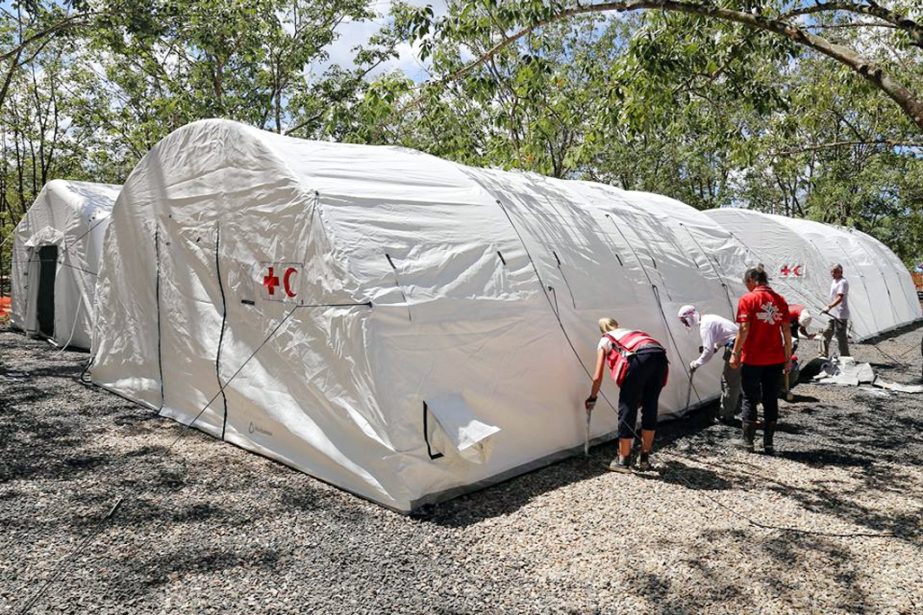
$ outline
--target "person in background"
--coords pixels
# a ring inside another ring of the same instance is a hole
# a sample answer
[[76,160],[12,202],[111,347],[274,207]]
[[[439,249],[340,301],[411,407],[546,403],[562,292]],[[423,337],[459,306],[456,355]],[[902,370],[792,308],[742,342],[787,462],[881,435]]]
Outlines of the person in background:
[[667,381],[668,367],[666,352],[662,344],[644,332],[622,328],[614,318],[604,318],[599,320],[599,328],[602,336],[597,347],[597,357],[590,396],[585,401],[585,409],[592,412],[603,378],[604,368],[608,362],[612,377],[620,389],[618,408],[618,455],[609,465],[610,471],[627,472],[631,469],[631,450],[634,437],[639,404],[642,414],[641,447],[637,470],[648,471],[652,469],[650,461],[657,420],[657,411],[660,393]]
[[710,361],[717,351],[722,351],[724,366],[721,383],[721,396],[717,420],[725,424],[732,424],[734,417],[737,412],[741,389],[740,370],[731,368],[729,364],[733,344],[738,332],[738,326],[730,320],[714,314],[699,315],[694,305],[685,305],[679,311],[678,318],[687,329],[698,328],[701,339],[701,354],[689,364],[691,374]]
[[791,304],[789,307],[789,317],[791,333],[794,340],[803,337],[808,340],[812,340],[816,338],[816,334],[809,333],[808,328],[814,318],[805,306],[798,304]]
[[837,340],[839,356],[850,356],[847,339],[849,312],[848,298],[849,290],[849,283],[843,276],[843,267],[838,263],[831,268],[832,281],[829,298],[829,303],[823,312],[829,315],[830,319],[823,333],[821,352],[824,357],[830,357],[830,341],[835,336]]
[[775,453],[773,439],[778,417],[778,392],[782,374],[789,372],[792,347],[791,331],[788,323],[789,307],[785,299],[769,286],[766,272],[761,265],[746,271],[743,281],[749,291],[739,300],[737,318],[739,330],[732,352],[730,366],[735,369],[740,367],[743,396],[741,417],[743,446],[752,452],[757,418],[757,404],[762,401],[764,412],[763,444],[765,454]]

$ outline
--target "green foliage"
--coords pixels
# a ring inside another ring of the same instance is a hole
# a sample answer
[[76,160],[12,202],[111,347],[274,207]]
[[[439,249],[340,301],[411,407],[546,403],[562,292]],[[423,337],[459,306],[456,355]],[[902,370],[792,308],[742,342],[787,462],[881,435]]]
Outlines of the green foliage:
[[[846,67],[813,53],[788,37],[698,15],[661,11],[591,14],[577,0],[451,0],[443,16],[429,7],[395,2],[389,19],[357,53],[355,66],[324,66],[339,23],[369,18],[380,3],[369,0],[24,0],[0,6],[0,50],[8,54],[1,78],[11,77],[0,95],[0,234],[8,233],[46,179],[61,177],[120,182],[153,144],[179,126],[204,117],[224,117],[300,137],[409,146],[467,164],[533,171],[559,177],[590,179],[669,195],[700,208],[737,205],[855,226],[878,236],[908,261],[923,258],[923,173],[919,130],[881,90]],[[923,92],[922,48],[907,28],[856,26],[878,18],[842,11],[825,11],[801,21],[832,42],[858,50],[913,92]],[[399,71],[368,76],[407,42],[413,44],[433,79],[420,85]],[[773,19],[814,2],[781,0],[725,0],[715,5]],[[915,0],[894,0],[889,7],[904,18],[914,16]],[[498,52],[496,46],[506,36],[542,23]],[[554,19],[563,11],[581,13],[563,21]]]

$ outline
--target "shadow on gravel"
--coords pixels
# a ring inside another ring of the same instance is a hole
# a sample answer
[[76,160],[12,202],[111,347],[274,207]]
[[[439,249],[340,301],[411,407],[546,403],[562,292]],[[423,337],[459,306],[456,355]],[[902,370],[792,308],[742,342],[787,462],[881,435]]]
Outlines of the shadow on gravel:
[[725,490],[738,487],[713,471],[686,465],[681,462],[672,459],[661,463],[662,468],[660,478],[661,482],[676,484],[685,488],[697,490]]

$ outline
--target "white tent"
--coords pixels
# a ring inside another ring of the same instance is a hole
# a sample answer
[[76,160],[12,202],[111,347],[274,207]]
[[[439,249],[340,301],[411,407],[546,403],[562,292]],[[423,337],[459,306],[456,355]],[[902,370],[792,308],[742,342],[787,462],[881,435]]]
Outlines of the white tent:
[[[132,172],[116,204],[107,237],[99,287],[100,308],[94,339],[92,381],[168,416],[402,512],[507,477],[579,450],[584,440],[584,412],[600,317],[614,316],[627,326],[646,330],[666,344],[672,364],[672,378],[660,401],[662,416],[682,414],[687,402],[686,364],[698,354],[698,334],[684,331],[674,314],[683,303],[694,302],[705,312],[731,314],[746,256],[735,240],[694,209],[661,196],[620,191],[603,185],[468,168],[407,149],[302,141],[219,120],[206,120],[178,129],[153,148]],[[713,398],[719,393],[718,361],[696,373],[691,406]],[[602,399],[593,418],[593,439],[611,438],[617,421]],[[607,377],[603,392],[614,404],[618,391]]]
[[750,260],[759,260],[769,268],[774,287],[785,296],[790,295],[805,304],[817,314],[827,305],[831,280],[829,270],[834,263],[841,263],[850,286],[851,335],[857,342],[912,322],[921,317],[920,306],[910,274],[894,253],[878,241],[862,232],[812,221],[762,213],[741,208],[723,208],[704,212],[743,243],[751,251]]
[[58,344],[89,349],[92,336],[96,280],[104,233],[120,186],[61,180],[53,180],[46,184],[27,213],[14,230],[12,273],[12,324],[20,329],[52,339]]

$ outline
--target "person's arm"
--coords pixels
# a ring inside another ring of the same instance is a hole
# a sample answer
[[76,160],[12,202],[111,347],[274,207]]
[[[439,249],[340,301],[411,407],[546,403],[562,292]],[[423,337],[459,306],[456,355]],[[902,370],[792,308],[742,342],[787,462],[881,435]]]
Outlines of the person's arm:
[[690,368],[694,371],[709,361],[715,353],[715,341],[712,329],[707,329],[705,334],[703,334],[702,339],[703,348],[700,356],[690,363]]
[[[750,322],[740,322],[737,336],[733,347],[732,354],[729,364],[732,369],[737,369],[740,365],[740,360],[743,347],[749,333],[750,326]],[[789,334],[788,332],[790,342],[790,331]]]
[[597,352],[597,357],[590,396],[585,401],[585,408],[588,410],[592,410],[595,405],[598,393],[600,389],[604,373],[606,353],[605,349],[599,348]]
[[809,340],[812,340],[816,338],[816,334],[809,333],[805,327],[801,325],[799,325],[799,334]]
[[790,327],[786,326],[783,329],[784,349],[785,357],[784,372],[787,373],[791,370],[792,343],[792,339]]

